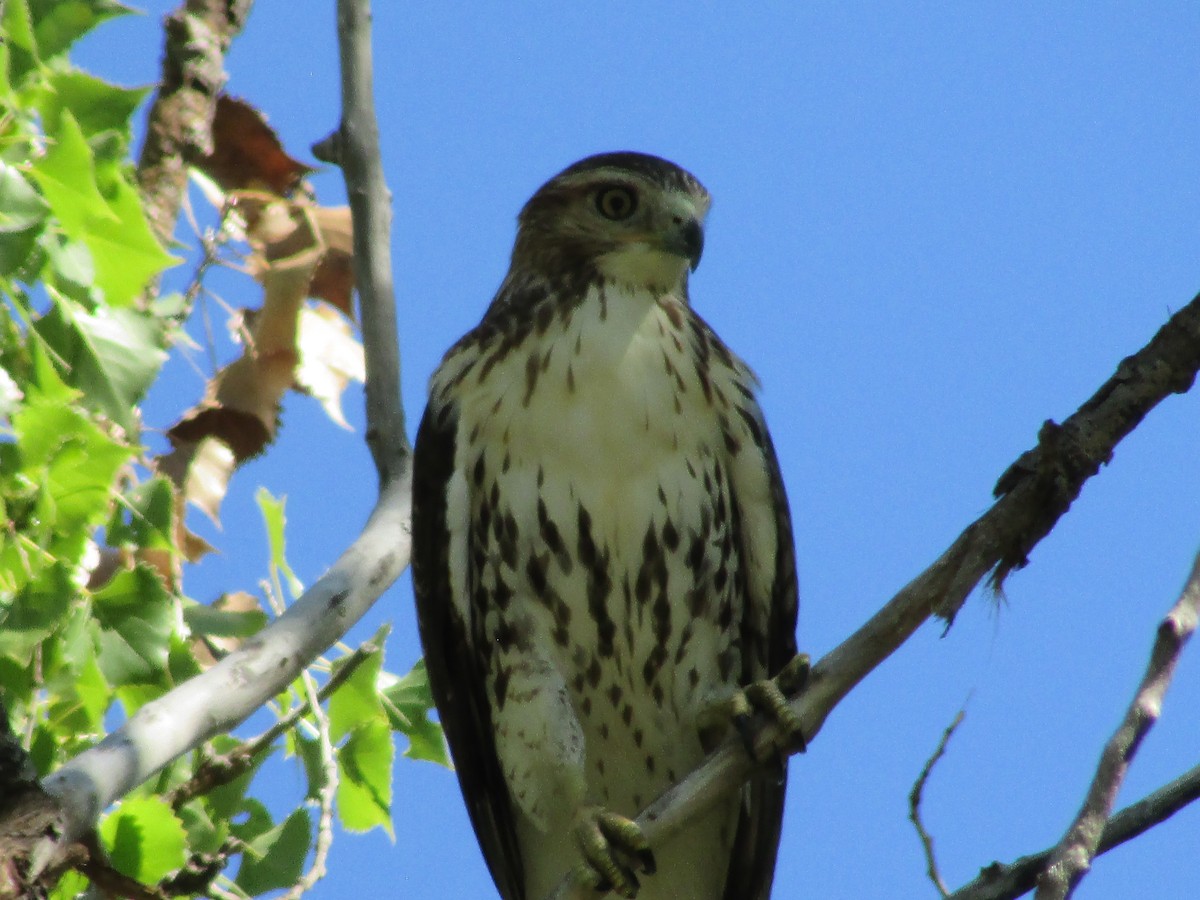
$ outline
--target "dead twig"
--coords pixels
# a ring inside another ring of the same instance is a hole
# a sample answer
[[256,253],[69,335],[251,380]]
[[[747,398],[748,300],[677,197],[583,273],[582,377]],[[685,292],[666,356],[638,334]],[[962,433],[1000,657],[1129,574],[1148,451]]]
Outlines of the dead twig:
[[1159,717],[1163,700],[1182,650],[1195,629],[1200,608],[1200,558],[1198,554],[1181,596],[1159,626],[1146,673],[1120,725],[1103,750],[1096,773],[1079,814],[1053,852],[1048,864],[1037,880],[1036,900],[1062,900],[1069,897],[1089,869],[1122,782],[1142,740]]
[[926,762],[909,795],[909,818],[913,823],[921,842],[926,861],[928,876],[943,897],[947,897],[949,893],[938,869],[934,852],[932,837],[923,824],[920,813],[920,807],[923,791],[934,767],[945,753],[950,738],[965,718],[965,708],[959,710],[953,720],[944,731],[934,752]]

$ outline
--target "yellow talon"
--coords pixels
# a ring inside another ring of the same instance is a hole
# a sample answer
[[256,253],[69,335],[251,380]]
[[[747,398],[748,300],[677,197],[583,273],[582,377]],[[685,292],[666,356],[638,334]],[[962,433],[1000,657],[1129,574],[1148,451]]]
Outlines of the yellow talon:
[[644,874],[653,874],[656,870],[655,858],[639,826],[633,820],[599,807],[589,807],[581,812],[575,833],[583,858],[596,877],[591,887],[598,891],[613,891],[625,898],[636,898],[640,884],[633,866],[625,863],[618,855],[631,857]]

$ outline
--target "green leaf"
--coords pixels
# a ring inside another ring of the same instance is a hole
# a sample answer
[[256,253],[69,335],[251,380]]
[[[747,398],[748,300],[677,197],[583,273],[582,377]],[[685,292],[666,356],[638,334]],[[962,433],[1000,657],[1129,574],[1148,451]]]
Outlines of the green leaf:
[[32,15],[37,43],[43,58],[48,59],[67,50],[73,42],[104,21],[133,12],[131,8],[112,0],[29,0],[29,8]]
[[97,183],[95,159],[78,123],[69,110],[62,110],[57,128],[50,135],[54,144],[47,154],[33,163],[31,172],[67,235],[84,243],[91,253],[96,272],[96,283],[110,306],[126,306],[132,303],[151,277],[177,261],[162,249],[150,230],[137,191],[122,179],[113,184],[108,200],[101,192]]
[[57,533],[98,525],[106,518],[110,493],[116,473],[134,454],[130,447],[113,439],[74,408],[48,401],[39,394],[31,396],[25,407],[12,417],[26,473],[33,482],[42,484],[52,505],[41,511],[46,524],[53,526]]
[[116,219],[96,184],[93,155],[74,117],[65,110],[60,118],[59,127],[49,134],[53,144],[47,153],[32,164],[31,171],[49,205],[67,233],[82,239],[89,231],[89,222],[105,218]]
[[38,192],[25,178],[18,169],[0,161],[0,234],[6,235],[25,231],[41,223],[45,218],[48,207]]
[[[349,679],[338,688],[329,701],[328,714],[330,725],[331,739],[335,744],[361,725],[386,721],[377,684],[382,662],[382,651],[372,654],[360,663]],[[342,663],[340,659],[334,666],[335,673]]]
[[418,660],[411,671],[403,677],[398,677],[388,671],[381,674],[380,681],[387,714],[392,728],[406,735],[410,742],[404,756],[428,761],[451,767],[441,726],[427,717],[434,705],[424,660]]
[[71,715],[73,732],[94,734],[102,731],[103,717],[111,702],[113,694],[96,661],[96,653],[90,612],[85,603],[74,603],[66,616],[59,616],[62,624],[54,640],[43,643],[42,677],[51,697],[58,697],[64,705],[61,715]]
[[321,757],[321,749],[319,741],[308,737],[299,729],[290,729],[285,736],[286,745],[288,754],[299,759],[304,769],[307,786],[305,797],[309,800],[317,800],[326,783],[326,775]]
[[139,566],[131,570],[119,571],[93,598],[93,608],[99,628],[99,665],[105,677],[113,684],[163,684],[170,640],[175,620],[173,604],[159,577],[147,567]]
[[257,490],[255,497],[265,524],[269,544],[271,566],[282,574],[287,581],[289,590],[294,599],[303,593],[304,587],[287,562],[285,534],[286,517],[285,513],[286,497],[277,499],[263,486]]
[[183,607],[183,618],[191,633],[213,637],[234,638],[248,638],[259,632],[267,623],[266,614],[260,610],[252,610],[238,611],[217,609],[209,605],[192,602]]
[[[228,822],[239,812],[250,811],[252,819],[256,812],[254,806],[258,801],[247,799],[246,794],[250,784],[258,770],[271,754],[259,753],[253,760],[249,769],[228,783],[214,787],[201,798],[213,819]],[[227,754],[243,743],[227,735],[220,735],[212,740],[212,748],[215,753]],[[270,827],[270,819],[263,808],[262,814],[266,817],[265,823],[260,831],[246,830],[244,825],[235,830],[241,839],[248,840]]]
[[343,826],[350,831],[365,831],[377,826],[385,828],[390,836],[393,832],[390,816],[392,793],[392,767],[394,751],[390,730],[383,719],[362,724],[352,732],[348,740],[338,751],[339,783],[337,793],[338,814]]
[[89,313],[67,298],[61,298],[48,313],[36,322],[35,328],[58,357],[68,383],[82,391],[89,406],[100,411],[119,424],[130,435],[136,434],[138,423],[137,406],[148,387],[152,384],[166,358],[161,346],[163,338],[163,323],[151,315],[136,310],[98,308],[95,313]]
[[66,567],[59,563],[42,568],[22,592],[0,611],[0,655],[6,656],[24,665],[30,662],[33,650],[58,628],[67,616],[77,590]]
[[114,509],[114,514],[107,527],[105,537],[109,546],[115,547],[132,546],[137,548],[169,550],[173,548],[172,534],[173,530],[174,489],[170,481],[160,475],[136,485],[119,498],[119,504]]
[[55,229],[42,231],[37,242],[39,254],[36,262],[47,289],[52,287],[60,294],[81,302],[85,302],[90,307],[97,306],[101,298],[95,287],[96,277],[91,251],[82,241],[70,238]]
[[3,17],[0,24],[5,39],[0,44],[0,48],[6,51],[8,76],[12,84],[20,84],[28,73],[39,65],[38,49],[33,29],[33,20],[26,0],[9,0],[0,7]]
[[194,853],[214,853],[218,852],[229,833],[229,826],[226,821],[213,819],[200,799],[193,799],[182,806],[176,812],[182,823],[186,832],[189,850]]
[[109,305],[124,306],[134,301],[152,277],[180,261],[164,250],[154,236],[147,221],[137,190],[122,180],[115,188],[109,207],[115,219],[104,218],[91,223],[92,231],[85,240],[92,251],[97,269],[97,284],[104,292]]
[[146,884],[155,884],[167,875],[183,866],[186,861],[186,837],[183,826],[167,804],[160,797],[136,797],[124,800],[116,810],[101,822],[99,831],[114,867],[128,876]]
[[78,897],[86,894],[91,886],[89,881],[82,875],[74,870],[67,870],[55,885],[49,896],[50,900],[74,900]]
[[233,830],[248,843],[235,882],[248,894],[255,895],[292,885],[300,878],[311,843],[311,822],[306,809],[297,809],[281,825],[266,831],[248,841],[238,825]]
[[76,70],[54,72],[49,79],[49,88],[40,106],[44,127],[47,132],[57,131],[63,110],[71,112],[86,137],[91,137],[105,131],[117,132],[122,137],[121,146],[127,145],[131,119],[148,92],[148,88],[131,89],[112,84],[85,72]]

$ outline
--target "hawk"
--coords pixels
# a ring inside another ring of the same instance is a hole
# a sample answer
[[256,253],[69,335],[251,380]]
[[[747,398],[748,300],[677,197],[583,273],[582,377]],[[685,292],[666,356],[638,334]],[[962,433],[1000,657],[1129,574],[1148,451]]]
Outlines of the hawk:
[[796,658],[797,595],[791,525],[777,460],[755,393],[757,379],[689,305],[688,276],[700,260],[709,193],[691,174],[665,160],[636,152],[595,155],[570,166],[539,189],[522,210],[509,272],[479,324],[450,349],[433,376],[414,456],[413,567],[418,619],[432,690],[475,832],[504,900],[543,900],[570,869],[585,860],[596,888],[646,900],[754,900],[769,897],[782,817],[785,783],[777,770],[760,776],[652,852],[632,818],[661,792],[685,777],[752,707],[787,720],[781,692],[769,680]]

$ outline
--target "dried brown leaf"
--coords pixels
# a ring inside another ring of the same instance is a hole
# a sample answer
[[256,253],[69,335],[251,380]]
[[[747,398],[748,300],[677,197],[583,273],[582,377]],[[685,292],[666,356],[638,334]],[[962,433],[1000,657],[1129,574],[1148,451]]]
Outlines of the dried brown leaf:
[[361,383],[365,378],[365,362],[362,344],[354,337],[349,320],[326,304],[318,303],[304,308],[301,314],[299,339],[301,362],[295,373],[296,386],[318,400],[332,421],[344,428],[349,429],[341,408],[341,397],[351,379]]
[[226,190],[245,189],[264,189],[281,196],[291,195],[305,175],[314,170],[288,155],[278,137],[260,112],[244,100],[224,95],[218,98],[212,129],[213,152],[197,161],[197,166]]

